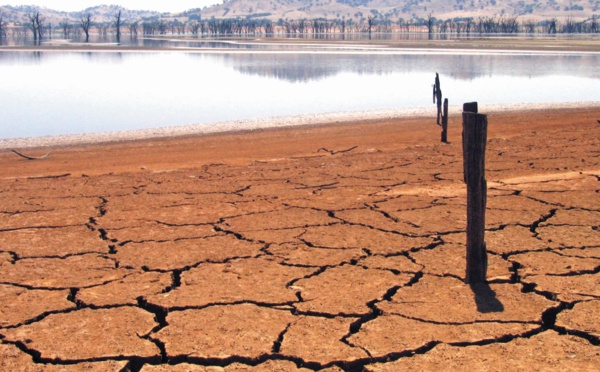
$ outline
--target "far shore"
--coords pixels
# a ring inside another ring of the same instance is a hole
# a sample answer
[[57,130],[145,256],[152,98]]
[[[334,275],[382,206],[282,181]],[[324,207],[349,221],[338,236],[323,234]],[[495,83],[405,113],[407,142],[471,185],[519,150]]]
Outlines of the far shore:
[[[402,39],[403,34],[390,34],[390,39],[374,37],[370,39],[359,34],[349,34],[347,38],[340,40],[341,35],[334,35],[333,39],[319,38],[286,37],[281,34],[267,37],[263,35],[242,37],[236,36],[214,37],[206,36],[202,37],[169,35],[165,36],[149,36],[145,39],[174,41],[183,43],[218,42],[233,44],[273,46],[281,45],[294,48],[294,52],[341,52],[352,53],[371,52],[378,50],[383,52],[402,51],[413,49],[421,52],[425,50],[473,51],[484,52],[510,51],[515,52],[545,52],[558,53],[571,52],[600,53],[600,36],[595,34],[573,35],[552,35],[540,34],[516,36],[496,35],[473,35],[464,36],[448,35],[447,39],[439,39],[439,34],[430,40],[419,37],[412,39]],[[150,52],[173,51],[207,53],[284,53],[276,50],[255,50],[251,49],[195,47],[191,46],[171,47],[132,46],[115,42],[82,42],[58,37],[51,39],[43,39],[40,46],[12,46],[0,45],[0,51],[40,51],[49,52],[53,51],[82,52]],[[121,39],[125,40],[128,36],[124,35]],[[427,34],[413,34],[419,36]]]

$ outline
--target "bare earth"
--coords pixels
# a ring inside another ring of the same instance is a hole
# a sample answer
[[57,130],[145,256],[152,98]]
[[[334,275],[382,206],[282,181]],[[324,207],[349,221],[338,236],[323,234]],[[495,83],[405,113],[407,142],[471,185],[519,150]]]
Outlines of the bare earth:
[[28,161],[4,149],[0,154],[0,370],[5,371],[274,371],[567,370],[596,371],[600,362],[600,137],[600,107],[490,114],[487,157],[488,203],[486,240],[489,253],[489,285],[472,287],[464,285],[466,193],[462,178],[460,116],[450,117],[450,144],[442,144],[434,119],[399,119],[91,145],[22,150],[31,156],[51,155],[43,160]]

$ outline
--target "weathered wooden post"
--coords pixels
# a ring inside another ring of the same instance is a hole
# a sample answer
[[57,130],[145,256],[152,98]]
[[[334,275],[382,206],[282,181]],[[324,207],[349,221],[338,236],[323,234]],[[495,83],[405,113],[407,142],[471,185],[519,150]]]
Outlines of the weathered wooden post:
[[435,86],[435,93],[436,97],[435,98],[437,102],[437,125],[441,125],[442,110],[442,95],[441,86],[438,73],[436,73]]
[[476,102],[471,102],[469,103],[464,103],[463,106],[463,132],[462,139],[463,151],[463,155],[464,182],[467,183],[467,162],[465,161],[466,147],[465,149],[466,143],[465,144],[464,125],[464,112],[478,113],[478,103]]
[[448,98],[444,99],[443,109],[442,122],[442,127],[441,140],[443,143],[447,143],[448,118]]
[[485,230],[485,217],[487,193],[487,183],[485,179],[485,155],[487,136],[487,115],[478,114],[477,102],[463,104],[463,142],[464,178],[467,185],[467,237],[466,284],[486,283],[487,267],[487,252],[484,238]]

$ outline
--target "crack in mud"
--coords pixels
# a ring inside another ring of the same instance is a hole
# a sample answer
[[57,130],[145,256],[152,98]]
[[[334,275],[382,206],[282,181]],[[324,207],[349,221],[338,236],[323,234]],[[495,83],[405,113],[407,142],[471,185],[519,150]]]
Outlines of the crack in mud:
[[554,217],[558,209],[551,209],[548,214],[542,216],[530,226],[530,230],[533,234],[537,234],[537,229],[541,223],[547,222],[549,220],[553,217]]

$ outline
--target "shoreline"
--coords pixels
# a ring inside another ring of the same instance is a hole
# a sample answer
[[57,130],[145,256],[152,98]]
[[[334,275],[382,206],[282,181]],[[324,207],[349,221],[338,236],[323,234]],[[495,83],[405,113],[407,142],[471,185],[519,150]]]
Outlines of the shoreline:
[[[422,52],[427,50],[452,52],[477,51],[481,53],[500,52],[513,52],[517,53],[530,52],[568,53],[572,52],[581,53],[600,53],[600,45],[598,36],[594,34],[586,34],[582,37],[570,35],[534,35],[518,37],[510,37],[485,34],[466,38],[432,39],[380,39],[376,38],[372,39],[351,38],[342,40],[331,39],[298,38],[277,36],[273,37],[239,37],[235,36],[218,38],[210,37],[205,38],[179,37],[168,36],[164,38],[153,36],[145,39],[184,43],[208,43],[215,42],[240,45],[277,46],[293,47],[295,52],[315,52],[315,47],[320,52],[327,49],[357,53],[361,51],[370,53],[375,50],[393,52],[396,48],[399,52],[412,50]],[[45,40],[46,45],[34,46],[0,46],[0,51],[55,51],[78,52],[172,52],[227,53],[278,53],[289,51],[267,50],[241,50],[234,48],[179,47],[175,46],[165,47],[126,45],[108,42],[86,43],[58,38]],[[356,48],[352,51],[347,51],[350,48]]]
[[[381,55],[408,54],[426,54],[433,55],[438,54],[463,55],[600,55],[600,49],[583,50],[578,48],[568,49],[560,47],[556,48],[544,48],[540,47],[528,48],[493,47],[489,49],[487,45],[481,46],[463,46],[457,45],[431,46],[427,45],[421,46],[416,45],[404,46],[366,45],[327,44],[311,45],[299,45],[291,44],[295,47],[302,46],[308,47],[305,49],[285,50],[255,50],[220,48],[178,47],[152,47],[116,46],[96,45],[87,47],[78,44],[65,46],[16,47],[0,47],[0,52],[33,52],[60,53],[64,52],[73,53],[159,53],[164,52],[171,53],[175,52],[201,54],[358,54]],[[258,43],[256,45],[268,46],[274,44]]]
[[[230,134],[285,128],[295,128],[336,125],[374,121],[402,119],[423,119],[430,118],[434,123],[436,110],[433,104],[430,108],[420,107],[396,109],[331,113],[270,117],[266,118],[171,126],[127,131],[89,133],[0,139],[0,150],[7,150],[13,148],[25,149],[80,146],[115,143],[200,136],[211,134]],[[480,103],[480,112],[492,114],[503,112],[540,111],[548,110],[587,109],[600,108],[600,101],[589,101],[584,102],[500,104],[485,105]],[[449,110],[451,117],[462,111],[462,105],[450,105]]]

